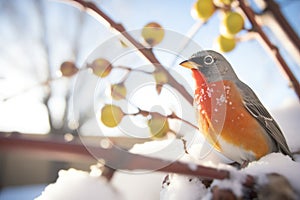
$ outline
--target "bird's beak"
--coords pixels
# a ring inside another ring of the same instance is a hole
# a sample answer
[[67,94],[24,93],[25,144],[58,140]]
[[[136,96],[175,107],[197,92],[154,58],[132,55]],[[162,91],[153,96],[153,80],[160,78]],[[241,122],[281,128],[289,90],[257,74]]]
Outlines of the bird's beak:
[[192,69],[197,69],[197,64],[191,61],[187,60],[184,61],[179,64],[180,65],[187,68]]

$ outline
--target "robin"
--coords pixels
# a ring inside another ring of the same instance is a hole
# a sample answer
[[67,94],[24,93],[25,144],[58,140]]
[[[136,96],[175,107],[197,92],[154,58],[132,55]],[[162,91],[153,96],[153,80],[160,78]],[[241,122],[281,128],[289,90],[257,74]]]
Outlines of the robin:
[[200,129],[205,137],[214,148],[230,159],[241,164],[242,166],[246,166],[248,163],[272,152],[281,152],[293,158],[283,134],[278,125],[249,86],[240,81],[229,62],[220,54],[211,50],[197,52],[189,59],[180,63],[181,66],[191,69],[196,84],[194,102],[196,108],[196,112]]

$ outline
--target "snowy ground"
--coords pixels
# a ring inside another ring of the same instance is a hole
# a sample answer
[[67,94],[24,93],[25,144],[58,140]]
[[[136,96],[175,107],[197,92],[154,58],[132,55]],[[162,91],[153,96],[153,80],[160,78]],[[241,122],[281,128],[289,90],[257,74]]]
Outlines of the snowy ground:
[[[124,200],[139,199],[149,200],[158,199],[171,200],[184,199],[190,200],[199,199],[208,199],[212,196],[210,189],[206,189],[199,179],[194,177],[190,177],[174,174],[169,175],[168,184],[161,185],[166,174],[154,172],[144,173],[145,174],[117,172],[110,184],[104,178],[97,176],[97,172],[94,168],[91,172],[85,172],[72,169],[60,171],[59,176],[56,182],[47,186],[42,194],[36,200],[65,199],[70,199],[74,200],[85,199],[126,199]],[[265,174],[273,173],[277,173],[283,176],[288,182],[283,182],[292,186],[292,190],[286,190],[292,198],[295,194],[300,195],[300,156],[296,157],[297,162],[292,161],[290,158],[279,153],[274,153],[266,156],[257,161],[251,163],[244,169],[239,171],[234,168],[222,163],[229,161],[216,152],[211,153],[207,156],[198,157],[204,153],[209,151],[209,147],[200,143],[192,145],[189,151],[189,155],[180,156],[181,161],[207,165],[228,170],[231,172],[232,179],[221,181],[214,181],[213,185],[217,185],[220,188],[229,188],[233,191],[235,195],[240,196],[242,192],[241,185],[245,178],[246,174],[249,174],[258,177],[258,184],[264,185],[269,179]],[[297,130],[300,130],[300,107],[298,101],[280,110],[272,112],[285,134],[288,143],[292,151],[300,151],[300,135]],[[164,146],[170,141],[155,141],[149,143],[137,145],[131,151],[135,153],[143,153],[153,151],[153,148]],[[149,156],[159,157],[167,159],[171,158],[174,159],[174,155],[182,155],[182,141],[176,140],[169,145],[174,145],[174,149],[173,153],[157,154],[150,153]]]

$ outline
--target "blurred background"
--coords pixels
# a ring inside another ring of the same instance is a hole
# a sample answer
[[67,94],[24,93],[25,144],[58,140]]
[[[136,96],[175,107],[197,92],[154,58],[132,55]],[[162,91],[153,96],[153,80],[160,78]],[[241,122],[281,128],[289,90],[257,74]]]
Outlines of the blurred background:
[[[87,113],[77,121],[73,118],[73,96],[76,77],[61,77],[60,65],[66,61],[72,61],[79,69],[83,66],[92,51],[106,41],[113,37],[115,33],[103,23],[98,21],[83,10],[74,7],[64,1],[36,0],[0,0],[0,134],[15,132],[33,137],[47,138],[51,135],[59,135],[65,138],[76,136],[78,129],[95,116],[93,112]],[[193,41],[203,49],[215,49],[216,38],[220,35],[221,12],[215,12],[207,22],[203,24],[191,16],[191,9],[195,0],[142,1],[134,0],[99,0],[93,2],[115,21],[122,24],[129,31],[142,29],[148,22],[158,22],[164,29],[188,36],[192,36]],[[278,64],[267,49],[263,46],[261,41],[248,35],[246,29],[237,35],[241,39],[233,50],[224,54],[233,66],[241,79],[253,88],[265,106],[274,113],[284,122],[286,118],[281,112],[292,105],[299,108],[298,98]],[[27,186],[34,186],[29,195],[28,199],[35,197],[43,190],[44,186],[56,180],[58,170],[72,167],[86,171],[93,162],[83,162],[79,160],[74,162],[38,156],[18,151],[14,152],[0,150],[0,200],[5,199],[7,194],[25,191]],[[299,81],[300,75],[299,51],[294,51],[286,37],[278,28],[271,15],[265,12],[260,0],[249,0],[248,2],[261,21],[263,29],[269,38],[279,49],[289,67]],[[299,37],[300,29],[300,0],[276,0],[282,13]],[[172,69],[176,67],[181,60],[175,56],[165,56],[157,54],[160,62]],[[134,143],[130,140],[115,140],[126,148],[130,148]],[[92,125],[88,124],[89,128],[82,132],[86,137],[94,135]],[[251,28],[249,21],[245,20],[245,28]],[[188,72],[177,70],[181,73],[190,76]],[[188,79],[191,86],[193,85],[192,79]],[[126,65],[136,61],[130,60]],[[136,40],[141,41],[138,35]]]

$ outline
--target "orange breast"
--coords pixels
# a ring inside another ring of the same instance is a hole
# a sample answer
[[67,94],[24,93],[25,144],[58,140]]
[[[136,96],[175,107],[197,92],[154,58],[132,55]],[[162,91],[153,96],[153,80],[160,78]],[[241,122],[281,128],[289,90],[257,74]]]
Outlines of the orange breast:
[[[265,131],[256,120],[245,108],[242,101],[242,98],[237,88],[233,82],[227,80],[208,84],[204,82],[200,82],[198,77],[197,87],[195,91],[195,103],[198,115],[199,115],[199,125],[202,132],[213,146],[221,152],[227,150],[222,148],[219,142],[219,136],[228,143],[248,151],[251,151],[255,154],[256,158],[260,158],[270,152],[270,144],[265,132]],[[194,72],[194,78],[196,73]]]

